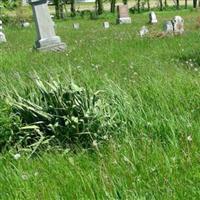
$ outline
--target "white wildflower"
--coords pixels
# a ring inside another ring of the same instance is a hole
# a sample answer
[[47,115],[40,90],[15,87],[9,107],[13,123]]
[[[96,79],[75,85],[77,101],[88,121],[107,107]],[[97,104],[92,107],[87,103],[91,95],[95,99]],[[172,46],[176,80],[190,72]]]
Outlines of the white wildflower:
[[92,143],[92,146],[96,148],[98,147],[98,144],[96,140],[95,139]]
[[22,174],[21,178],[24,180],[28,180],[28,175],[24,174]]
[[18,153],[14,155],[14,159],[17,160],[22,156]]
[[192,136],[190,134],[187,138],[187,139],[190,143],[192,140]]

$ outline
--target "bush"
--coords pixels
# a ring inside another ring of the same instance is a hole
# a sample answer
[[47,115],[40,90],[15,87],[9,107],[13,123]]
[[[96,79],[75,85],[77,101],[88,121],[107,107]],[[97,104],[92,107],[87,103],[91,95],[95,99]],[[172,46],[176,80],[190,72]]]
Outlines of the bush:
[[[12,112],[19,117],[21,124],[12,136],[10,144],[18,148],[30,149],[35,152],[38,148],[43,146],[54,147],[55,145],[64,148],[69,148],[76,146],[80,146],[84,148],[89,148],[109,139],[112,135],[117,133],[120,128],[120,124],[123,124],[123,120],[118,116],[119,111],[115,110],[115,103],[107,102],[102,92],[91,93],[88,89],[79,87],[73,83],[71,83],[67,86],[63,85],[60,81],[42,82],[39,78],[35,78],[35,87],[32,88],[28,87],[24,88],[24,97],[15,91],[13,95],[7,94],[7,101],[12,108]],[[116,104],[117,108],[119,105]]]

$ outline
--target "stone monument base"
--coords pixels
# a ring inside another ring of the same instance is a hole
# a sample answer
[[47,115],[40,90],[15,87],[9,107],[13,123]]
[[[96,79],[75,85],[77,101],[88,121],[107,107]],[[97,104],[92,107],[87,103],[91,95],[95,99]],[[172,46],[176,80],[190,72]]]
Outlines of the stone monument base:
[[118,24],[130,24],[132,22],[130,17],[125,17],[127,18],[118,18],[117,21]]
[[43,39],[36,41],[36,43],[35,48],[40,51],[63,51],[67,48],[66,47],[65,43],[62,43],[60,37],[56,36],[53,37],[45,39]]

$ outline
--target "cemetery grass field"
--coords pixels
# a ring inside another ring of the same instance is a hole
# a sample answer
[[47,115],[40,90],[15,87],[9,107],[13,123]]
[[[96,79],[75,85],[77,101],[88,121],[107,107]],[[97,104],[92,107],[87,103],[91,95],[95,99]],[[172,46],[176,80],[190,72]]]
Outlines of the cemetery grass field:
[[[25,154],[21,153],[21,158],[17,160],[13,159],[14,150],[6,151],[0,154],[0,199],[22,199],[26,200],[41,199],[178,199],[200,199],[200,193],[200,44],[200,28],[197,22],[199,11],[183,10],[181,11],[157,12],[158,22],[156,26],[147,25],[150,31],[150,36],[143,38],[139,37],[138,32],[142,26],[148,22],[148,13],[131,15],[133,21],[131,25],[115,25],[115,17],[109,15],[97,20],[76,19],[56,22],[56,31],[67,45],[67,51],[62,53],[43,53],[33,52],[31,48],[35,40],[35,32],[33,22],[30,28],[25,29],[12,25],[5,25],[5,32],[8,42],[0,45],[0,80],[1,84],[0,91],[2,97],[0,103],[0,138],[10,130],[10,122],[9,107],[4,99],[4,95],[15,90],[22,94],[24,85],[31,87],[33,83],[31,79],[34,73],[38,74],[42,80],[60,79],[64,84],[71,78],[77,85],[87,87],[93,91],[104,91],[112,97],[117,97],[116,105],[119,101],[118,111],[125,122],[123,129],[116,127],[116,134],[108,142],[101,144],[93,151],[81,150],[76,153],[69,151],[62,153],[57,149],[42,153],[29,159]],[[185,21],[185,35],[174,37],[159,37],[157,33],[162,31],[163,22],[170,19],[176,15],[181,15]],[[103,21],[109,21],[111,25],[110,29],[105,30],[102,26]],[[74,30],[71,25],[75,22],[80,23],[80,30]]]

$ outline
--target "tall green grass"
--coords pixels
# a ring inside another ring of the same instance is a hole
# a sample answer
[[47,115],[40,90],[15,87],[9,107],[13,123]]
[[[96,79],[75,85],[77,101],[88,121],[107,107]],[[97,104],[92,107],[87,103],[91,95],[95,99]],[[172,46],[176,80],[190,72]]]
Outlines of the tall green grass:
[[[13,86],[18,93],[23,96],[24,88],[30,88],[34,87],[30,78],[36,70],[42,80],[48,82],[53,78],[58,77],[62,84],[66,78],[73,79],[79,86],[86,86],[93,91],[102,90],[106,92],[105,99],[117,104],[112,106],[117,109],[119,120],[124,122],[122,131],[116,127],[117,137],[112,138],[104,145],[99,145],[95,151],[91,152],[83,150],[76,154],[67,149],[61,153],[57,150],[29,159],[23,153],[18,160],[13,159],[16,152],[12,150],[0,155],[0,199],[7,199],[154,199],[199,199],[199,154],[200,112],[199,49],[199,31],[196,27],[196,18],[199,14],[195,11],[180,11],[176,12],[157,12],[159,23],[155,26],[147,25],[150,31],[160,31],[164,21],[170,19],[176,15],[181,15],[185,20],[185,34],[179,37],[153,38],[145,38],[141,39],[138,35],[138,31],[148,20],[148,14],[132,15],[133,24],[121,26],[114,25],[115,19],[110,17],[111,28],[107,30],[102,29],[103,19],[92,21],[76,19],[81,25],[79,30],[72,30],[72,20],[57,23],[57,32],[68,45],[68,50],[63,53],[39,53],[30,51],[34,41],[34,25],[29,29],[21,29],[16,27],[6,26],[5,31],[9,43],[1,45],[0,62],[1,94],[12,90]],[[3,100],[0,109],[1,135],[8,130],[13,119],[9,117],[10,109]],[[18,33],[16,40],[16,29]]]

